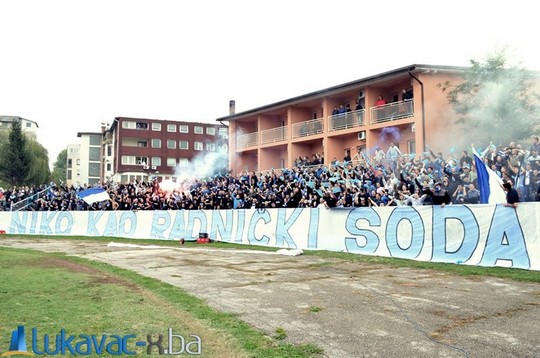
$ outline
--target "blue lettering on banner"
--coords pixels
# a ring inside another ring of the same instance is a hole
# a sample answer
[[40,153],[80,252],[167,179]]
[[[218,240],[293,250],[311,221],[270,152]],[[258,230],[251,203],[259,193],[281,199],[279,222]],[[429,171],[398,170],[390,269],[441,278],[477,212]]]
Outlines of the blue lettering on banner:
[[265,224],[271,222],[271,218],[269,212],[266,209],[256,210],[251,217],[249,225],[248,234],[248,241],[250,244],[261,245],[269,245],[270,239],[268,236],[264,235],[260,239],[256,238],[255,233],[257,224],[259,220],[264,220]]
[[[58,215],[57,220],[56,218],[55,233],[58,234],[63,235],[67,235],[71,233],[71,230],[73,226],[73,218],[71,213],[66,211],[61,211]],[[64,229],[62,229],[64,218],[66,222],[67,222]]]
[[289,229],[293,226],[302,212],[302,209],[295,208],[287,221],[286,216],[287,209],[283,208],[278,209],[278,213],[276,231],[276,247],[285,247],[284,240],[286,243],[286,247],[296,249],[297,245],[292,238],[289,233]]
[[109,211],[108,214],[107,222],[103,233],[103,236],[118,236],[118,228],[116,215],[116,211]]
[[30,228],[29,233],[35,234],[37,231],[38,213],[39,212],[31,212],[31,224]]
[[309,226],[308,239],[307,248],[310,249],[317,249],[318,245],[318,235],[319,213],[319,209],[317,208],[310,208],[309,211],[310,216],[309,217]]
[[101,236],[100,232],[99,231],[96,226],[101,217],[103,216],[104,212],[98,211],[96,212],[92,211],[88,211],[87,231],[87,235],[90,236]]
[[11,221],[10,225],[12,229],[12,233],[16,234],[19,233],[26,233],[26,231],[27,213],[25,211],[22,215],[22,221],[20,215],[19,217],[20,212],[12,212],[11,217]]
[[[212,212],[212,220],[210,232],[210,237],[216,240],[220,239],[223,241],[231,241],[232,237],[233,216],[234,210],[216,210]],[[223,220],[222,215],[224,212],[226,217],[225,221]]]
[[168,239],[171,240],[178,240],[183,238],[185,239],[186,238],[185,229],[185,223],[184,214],[185,210],[179,210],[175,212],[174,220]]
[[[472,211],[467,206],[457,205],[450,205],[445,207],[433,206],[433,222],[432,226],[433,248],[432,260],[438,262],[447,262],[451,263],[460,262],[464,263],[470,259],[478,245],[480,232],[478,223]],[[447,234],[447,230],[450,225],[461,225],[464,235],[460,238],[453,236],[451,238],[452,242],[459,241],[460,243],[459,247],[453,251],[448,250],[449,235]]]
[[[425,229],[420,213],[412,207],[406,206],[396,207],[391,214],[388,220],[386,230],[386,236],[387,246],[389,250],[390,256],[394,257],[410,259],[414,259],[419,256],[424,245]],[[410,222],[411,231],[410,242],[408,246],[402,247],[399,242],[404,237],[398,238],[398,228],[403,220]]]
[[[120,235],[125,235],[129,237],[133,235],[134,234],[137,227],[137,217],[133,211],[123,211],[121,215],[120,220],[118,226],[118,230]],[[126,230],[126,224],[129,220],[129,231]]]
[[[206,214],[203,210],[190,210],[188,213],[188,220],[187,235],[191,240],[195,240],[199,237],[199,233],[204,232],[202,233],[207,233],[208,228]],[[195,221],[199,221],[200,225],[199,226],[199,230],[193,235],[195,227]]]
[[150,237],[153,238],[165,240],[165,236],[164,232],[170,227],[171,219],[168,211],[154,211],[153,214],[151,228]]
[[58,212],[42,212],[41,216],[41,220],[39,233],[41,234],[52,235],[54,234],[50,226],[53,219],[57,213]]
[[238,243],[242,243],[244,230],[245,230],[245,215],[246,211],[245,209],[241,209],[236,211],[237,221],[237,225],[235,238],[235,242]]
[[512,262],[512,267],[524,269],[530,269],[530,263],[529,256],[527,251],[525,239],[521,225],[517,216],[517,211],[513,208],[507,208],[499,204],[495,207],[495,212],[492,218],[484,252],[480,264],[484,266],[492,266],[496,265],[498,260],[507,260]]
[[[345,222],[346,229],[350,234],[358,237],[345,237],[345,245],[348,252],[362,254],[371,254],[375,253],[379,245],[379,237],[373,231],[366,229],[360,229],[357,225],[357,221],[367,221],[370,227],[372,226],[381,227],[381,219],[377,212],[371,208],[358,208],[349,212]],[[361,238],[362,242],[358,242]]]

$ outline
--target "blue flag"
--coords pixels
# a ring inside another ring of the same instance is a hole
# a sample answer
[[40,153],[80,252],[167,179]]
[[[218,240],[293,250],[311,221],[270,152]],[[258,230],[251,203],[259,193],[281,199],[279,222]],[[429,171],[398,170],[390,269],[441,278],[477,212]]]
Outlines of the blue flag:
[[89,204],[93,204],[95,202],[103,201],[108,200],[110,199],[109,194],[102,188],[90,188],[85,190],[84,190],[77,193],[78,196],[87,203]]
[[478,188],[480,192],[480,204],[493,204],[506,202],[506,195],[501,186],[502,184],[502,179],[484,163],[473,148],[474,157],[477,174]]

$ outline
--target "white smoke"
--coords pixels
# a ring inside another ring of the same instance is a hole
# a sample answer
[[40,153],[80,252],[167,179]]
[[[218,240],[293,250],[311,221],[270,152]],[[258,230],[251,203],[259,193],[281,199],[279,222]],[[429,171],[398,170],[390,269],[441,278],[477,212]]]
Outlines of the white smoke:
[[213,143],[215,147],[215,151],[204,152],[196,156],[186,164],[183,165],[179,164],[176,166],[174,176],[177,180],[166,180],[160,183],[160,189],[169,194],[174,191],[189,192],[189,188],[198,180],[207,180],[214,177],[217,174],[226,175],[228,168],[228,154],[227,147],[218,141]]

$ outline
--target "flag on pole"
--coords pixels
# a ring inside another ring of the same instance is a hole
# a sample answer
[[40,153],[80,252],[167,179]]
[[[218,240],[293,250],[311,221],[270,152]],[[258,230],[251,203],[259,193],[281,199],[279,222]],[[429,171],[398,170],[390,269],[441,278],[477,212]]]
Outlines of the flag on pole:
[[490,169],[478,155],[475,149],[472,148],[477,173],[478,189],[480,192],[480,204],[494,204],[506,202],[506,194],[501,186],[503,182],[501,178],[492,170]]
[[95,202],[103,201],[108,200],[110,199],[109,194],[102,188],[91,188],[78,192],[78,196],[87,203],[89,204],[93,204]]

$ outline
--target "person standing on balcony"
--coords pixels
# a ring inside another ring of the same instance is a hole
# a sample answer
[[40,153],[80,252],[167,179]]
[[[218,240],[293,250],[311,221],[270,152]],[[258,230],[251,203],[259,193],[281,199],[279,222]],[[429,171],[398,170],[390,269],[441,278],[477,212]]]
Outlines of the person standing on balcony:
[[352,110],[349,103],[347,103],[345,108],[346,116],[346,127],[348,128],[352,126],[352,113],[351,115]]
[[[386,105],[387,103],[383,96],[384,95],[379,95],[378,99],[376,102],[376,107],[382,107]],[[377,119],[384,119],[385,115],[385,109],[383,108],[379,108],[381,109],[377,109]]]
[[407,91],[406,89],[402,89],[402,96],[403,106],[402,108],[403,114],[407,115],[412,114],[412,101],[413,97],[412,90]]

